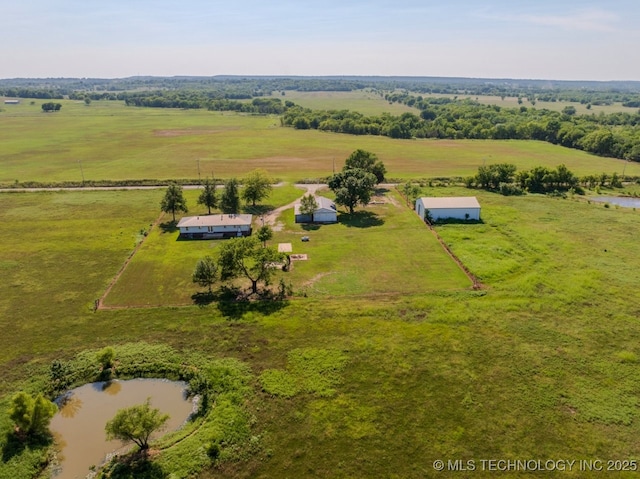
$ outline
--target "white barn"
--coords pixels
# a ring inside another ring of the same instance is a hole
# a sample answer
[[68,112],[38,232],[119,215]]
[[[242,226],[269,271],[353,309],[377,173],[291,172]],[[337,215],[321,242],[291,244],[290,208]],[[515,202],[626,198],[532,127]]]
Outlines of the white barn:
[[316,196],[315,198],[318,208],[313,213],[313,215],[305,215],[300,212],[300,203],[296,203],[294,207],[295,223],[337,223],[337,211],[335,203],[329,199],[325,197]]
[[426,212],[429,211],[432,221],[437,221],[441,219],[476,220],[480,220],[480,213],[481,209],[480,205],[475,197],[423,197],[417,199],[415,209],[419,216],[424,220],[426,219]]
[[180,237],[190,239],[213,239],[238,237],[251,235],[252,229],[252,215],[248,214],[217,214],[213,215],[208,215],[185,217],[181,218],[177,225],[180,231]]

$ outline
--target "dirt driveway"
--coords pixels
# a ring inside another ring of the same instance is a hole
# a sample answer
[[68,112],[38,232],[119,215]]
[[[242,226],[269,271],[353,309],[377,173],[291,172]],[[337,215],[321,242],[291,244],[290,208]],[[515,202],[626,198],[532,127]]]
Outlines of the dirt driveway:
[[265,225],[269,225],[274,231],[279,231],[282,229],[283,225],[277,222],[277,218],[283,211],[294,207],[295,203],[299,202],[302,197],[308,194],[315,195],[318,190],[326,187],[326,184],[296,184],[295,186],[304,191],[299,198],[290,203],[270,211],[262,216]]

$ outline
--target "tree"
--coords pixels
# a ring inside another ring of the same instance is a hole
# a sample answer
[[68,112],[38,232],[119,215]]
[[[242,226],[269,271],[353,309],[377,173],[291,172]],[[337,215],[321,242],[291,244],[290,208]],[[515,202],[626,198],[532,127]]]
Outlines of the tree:
[[211,287],[216,281],[218,268],[216,263],[210,256],[206,256],[199,260],[193,273],[192,277],[192,281],[203,287],[208,287],[209,293],[213,293]]
[[161,211],[167,213],[171,212],[173,216],[173,220],[175,223],[175,215],[176,211],[186,213],[188,210],[186,201],[183,195],[182,186],[172,182],[168,187],[161,202]]
[[18,433],[25,437],[29,435],[44,435],[48,434],[50,421],[57,411],[57,406],[39,393],[35,399],[27,393],[22,391],[13,396],[9,410],[9,416],[16,426]]
[[210,180],[206,179],[203,186],[203,190],[200,194],[198,198],[197,203],[205,206],[208,208],[208,214],[211,215],[211,209],[217,207],[218,203],[218,198],[216,192],[216,186],[214,181],[213,184]]
[[107,422],[105,429],[108,440],[118,439],[124,442],[134,442],[142,451],[146,451],[149,447],[150,436],[155,432],[162,429],[169,418],[169,415],[161,413],[159,409],[152,409],[150,406],[150,400],[148,399],[144,404],[122,409],[116,413],[113,419]]
[[264,282],[267,287],[275,271],[273,265],[283,260],[283,254],[278,252],[274,247],[261,247],[259,241],[256,237],[243,237],[232,239],[222,245],[220,249],[220,254],[218,262],[221,272],[221,279],[225,280],[240,276],[244,276],[251,281],[252,286],[251,290],[252,294],[258,294],[258,282]]
[[256,238],[263,243],[263,247],[266,247],[266,242],[271,239],[273,238],[273,232],[272,228],[268,225],[263,225],[263,226],[259,228],[256,234]]
[[103,370],[111,369],[113,367],[115,356],[115,351],[113,347],[106,347],[97,353],[97,359],[101,366]]
[[302,197],[299,210],[302,215],[311,215],[311,221],[313,224],[314,218],[314,213],[318,207],[318,204],[315,198],[311,193]]
[[221,210],[225,213],[238,213],[240,209],[240,201],[238,189],[239,187],[238,179],[232,178],[225,182],[225,186],[221,196],[220,202],[220,206]]
[[58,111],[60,110],[62,106],[60,103],[46,102],[41,105],[42,110],[45,112]]
[[408,205],[412,204],[415,199],[420,191],[419,187],[411,182],[408,182],[402,185],[402,191],[404,194]]
[[359,168],[375,175],[376,179],[376,183],[381,183],[385,179],[386,169],[383,163],[379,160],[375,154],[361,149],[357,149],[348,157],[343,168],[343,171]]
[[257,201],[258,202],[268,197],[272,189],[272,181],[265,170],[257,169],[248,174],[244,179],[243,184],[242,196],[245,201],[255,206]]
[[369,202],[373,193],[376,182],[375,175],[359,168],[355,168],[337,173],[330,178],[328,184],[331,190],[335,193],[336,197],[335,202],[348,208],[351,215],[358,203],[365,205]]

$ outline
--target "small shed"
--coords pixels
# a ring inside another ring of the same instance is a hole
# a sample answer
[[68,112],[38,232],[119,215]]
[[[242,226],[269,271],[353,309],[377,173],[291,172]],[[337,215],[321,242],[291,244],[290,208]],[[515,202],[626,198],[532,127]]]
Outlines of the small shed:
[[329,199],[325,197],[316,196],[315,199],[318,206],[312,215],[304,214],[300,213],[300,203],[294,204],[295,223],[337,223],[337,209],[335,203]]
[[432,220],[437,221],[443,219],[474,220],[479,221],[481,209],[480,205],[475,197],[423,197],[417,199],[415,209],[419,216],[424,220],[428,211]]
[[215,215],[207,215],[184,217],[180,219],[177,226],[180,231],[180,237],[190,239],[209,239],[228,238],[246,236],[250,236],[252,231],[252,215],[248,214],[217,214]]

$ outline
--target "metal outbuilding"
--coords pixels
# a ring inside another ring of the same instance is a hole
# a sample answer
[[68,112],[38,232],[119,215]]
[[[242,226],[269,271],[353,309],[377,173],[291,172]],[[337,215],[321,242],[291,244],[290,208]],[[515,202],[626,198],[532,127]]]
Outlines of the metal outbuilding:
[[443,219],[474,220],[480,221],[481,206],[475,197],[423,197],[416,200],[415,210],[422,219],[426,220],[426,212],[428,211],[432,220],[437,221]]

